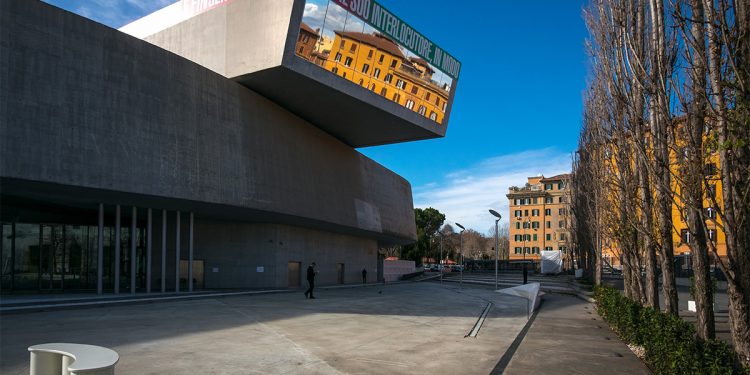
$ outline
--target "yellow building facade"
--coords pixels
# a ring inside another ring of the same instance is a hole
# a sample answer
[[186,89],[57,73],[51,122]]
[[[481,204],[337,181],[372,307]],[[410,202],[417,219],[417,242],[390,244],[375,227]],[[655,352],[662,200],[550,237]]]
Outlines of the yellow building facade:
[[427,62],[418,58],[407,58],[396,43],[380,33],[370,34],[358,32],[337,31],[323,67],[328,70],[348,80],[368,89],[413,111],[438,123],[442,123],[445,113],[449,96],[448,86],[442,87],[431,79],[434,72]]
[[541,176],[528,178],[528,182],[522,187],[510,187],[506,196],[509,200],[509,216],[510,220],[509,237],[509,260],[539,260],[541,250],[560,250],[567,255],[569,243],[568,218],[570,211],[569,185],[570,174],[563,174],[547,178]]

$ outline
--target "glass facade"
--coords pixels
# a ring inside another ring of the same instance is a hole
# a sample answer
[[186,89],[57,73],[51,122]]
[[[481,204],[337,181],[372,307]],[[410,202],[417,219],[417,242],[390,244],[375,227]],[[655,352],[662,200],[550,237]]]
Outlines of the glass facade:
[[424,117],[441,124],[446,116],[451,90],[454,84],[453,78],[387,35],[331,0],[307,0],[295,49],[297,56],[317,65],[326,70],[380,95]]
[[[2,222],[2,241],[0,249],[0,258],[2,262],[0,289],[3,293],[36,291],[43,292],[84,291],[95,291],[97,287],[98,245],[98,227],[94,225],[76,225],[57,223]],[[130,225],[120,227],[121,253],[119,266],[121,275],[120,292],[129,292],[131,285],[131,240],[136,241],[136,290],[145,289],[146,280],[145,269],[145,228],[139,225],[132,236]],[[112,292],[114,283],[115,251],[116,232],[114,227],[104,226],[103,265],[103,288]],[[129,223],[126,219],[122,224]]]

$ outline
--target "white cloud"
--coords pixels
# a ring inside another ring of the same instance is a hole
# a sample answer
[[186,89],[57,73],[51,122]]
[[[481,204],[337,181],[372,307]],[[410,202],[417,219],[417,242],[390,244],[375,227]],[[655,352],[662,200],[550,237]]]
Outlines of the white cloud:
[[552,148],[537,150],[529,150],[514,154],[503,155],[483,160],[467,168],[447,173],[441,180],[414,187],[413,191],[415,208],[433,207],[446,215],[446,223],[454,224],[456,222],[482,233],[486,233],[494,224],[494,217],[487,211],[492,208],[504,216],[501,222],[508,222],[509,210],[508,201],[505,195],[509,186],[523,186],[527,181],[527,177],[543,174],[548,177],[570,171],[571,155]]

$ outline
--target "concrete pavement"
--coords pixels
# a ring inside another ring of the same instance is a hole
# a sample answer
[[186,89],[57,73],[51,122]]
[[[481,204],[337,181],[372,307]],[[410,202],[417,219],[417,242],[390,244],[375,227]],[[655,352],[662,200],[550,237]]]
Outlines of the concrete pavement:
[[[528,322],[525,300],[497,293],[483,286],[465,285],[459,289],[455,283],[412,282],[400,284],[374,285],[340,288],[318,288],[315,300],[306,300],[301,291],[216,297],[188,300],[9,314],[0,317],[0,374],[28,374],[29,356],[26,347],[35,344],[60,341],[101,345],[115,349],[122,357],[116,371],[121,374],[172,374],[195,373],[238,374],[268,373],[279,374],[327,374],[348,373],[367,374],[458,373],[463,374],[522,373],[599,373],[605,367],[610,372],[645,373],[645,368],[611,332],[595,314],[592,305],[574,297],[547,294],[538,314],[524,334],[519,335]],[[490,302],[489,312],[476,338],[466,337]]]

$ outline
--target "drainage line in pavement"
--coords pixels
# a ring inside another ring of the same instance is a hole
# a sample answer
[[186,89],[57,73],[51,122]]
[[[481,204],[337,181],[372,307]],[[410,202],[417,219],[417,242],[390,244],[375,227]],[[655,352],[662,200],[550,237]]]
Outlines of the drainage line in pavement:
[[493,375],[498,375],[504,373],[504,372],[514,355],[523,340],[528,332],[538,313],[542,306],[544,299],[541,299],[540,303],[537,309],[531,316],[531,317],[507,350],[493,369],[490,374]]
[[493,303],[489,302],[480,316],[478,320],[469,334],[464,337],[476,337],[478,333],[479,330],[483,324],[484,321]]

